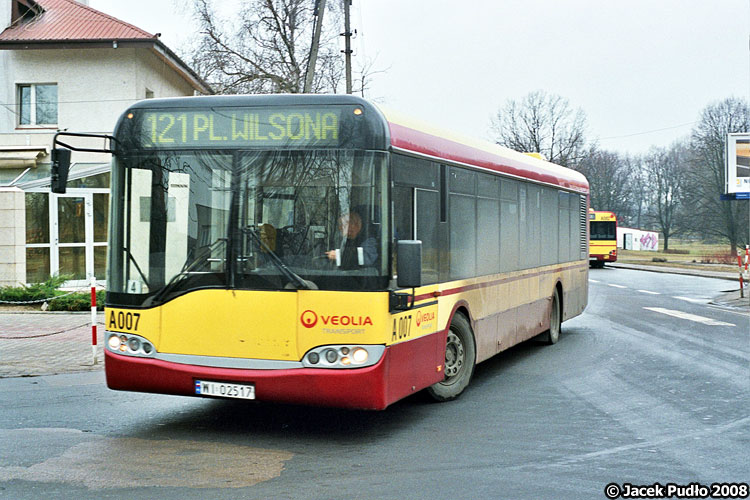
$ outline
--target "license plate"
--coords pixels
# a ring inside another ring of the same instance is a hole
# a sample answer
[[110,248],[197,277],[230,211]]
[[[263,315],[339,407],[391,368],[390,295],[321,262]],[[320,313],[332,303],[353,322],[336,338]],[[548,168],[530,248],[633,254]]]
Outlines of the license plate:
[[211,396],[244,399],[255,399],[255,387],[251,384],[238,384],[196,380],[195,385],[195,394],[203,396]]

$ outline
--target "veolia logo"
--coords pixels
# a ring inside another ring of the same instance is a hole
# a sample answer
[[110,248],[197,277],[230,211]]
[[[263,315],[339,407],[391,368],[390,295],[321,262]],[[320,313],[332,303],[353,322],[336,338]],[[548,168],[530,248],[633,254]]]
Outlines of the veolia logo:
[[307,328],[312,328],[317,324],[318,318],[317,314],[311,310],[307,310],[302,313],[300,318],[302,325]]
[[417,327],[420,327],[422,323],[426,323],[435,319],[435,314],[434,312],[422,313],[418,311],[416,315],[416,323]]

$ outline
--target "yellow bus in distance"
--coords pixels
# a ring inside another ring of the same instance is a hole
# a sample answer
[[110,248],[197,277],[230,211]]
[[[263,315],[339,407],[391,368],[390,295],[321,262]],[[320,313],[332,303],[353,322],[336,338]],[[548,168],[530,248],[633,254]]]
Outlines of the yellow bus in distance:
[[603,269],[605,262],[615,262],[617,259],[617,219],[615,213],[608,211],[596,211],[589,208],[589,227],[590,231],[589,246],[589,262],[591,267]]

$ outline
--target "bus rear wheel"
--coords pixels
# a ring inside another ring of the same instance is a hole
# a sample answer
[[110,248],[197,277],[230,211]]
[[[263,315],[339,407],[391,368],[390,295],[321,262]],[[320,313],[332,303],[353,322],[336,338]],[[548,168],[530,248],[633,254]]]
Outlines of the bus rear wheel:
[[474,370],[476,357],[476,350],[474,338],[468,319],[462,313],[456,313],[451,323],[446,342],[444,370],[444,380],[427,388],[428,394],[437,401],[449,401],[458,397],[468,386]]
[[550,327],[542,336],[544,343],[551,345],[558,342],[561,329],[561,306],[558,288],[555,288],[551,301],[549,320]]

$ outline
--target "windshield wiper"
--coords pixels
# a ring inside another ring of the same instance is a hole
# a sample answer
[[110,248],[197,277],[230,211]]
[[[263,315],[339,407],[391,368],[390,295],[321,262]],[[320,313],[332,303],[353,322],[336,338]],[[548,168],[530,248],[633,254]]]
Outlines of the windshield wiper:
[[268,246],[253,227],[248,227],[243,229],[243,232],[246,232],[250,234],[258,245],[269,255],[271,261],[289,281],[296,284],[298,289],[306,289],[311,290],[318,289],[316,285],[312,282],[304,279],[287,267],[279,256],[272,250]]
[[205,259],[211,255],[223,245],[227,244],[227,238],[219,238],[213,242],[213,243],[199,251],[193,258],[186,261],[179,273],[172,277],[166,285],[153,296],[150,302],[155,302],[163,297],[174,288],[177,283],[184,277],[190,274],[194,268],[203,263]]
[[123,247],[123,248],[127,255],[129,259],[134,265],[147,287],[150,289],[150,287],[149,283],[137,262],[130,251],[127,247]]

